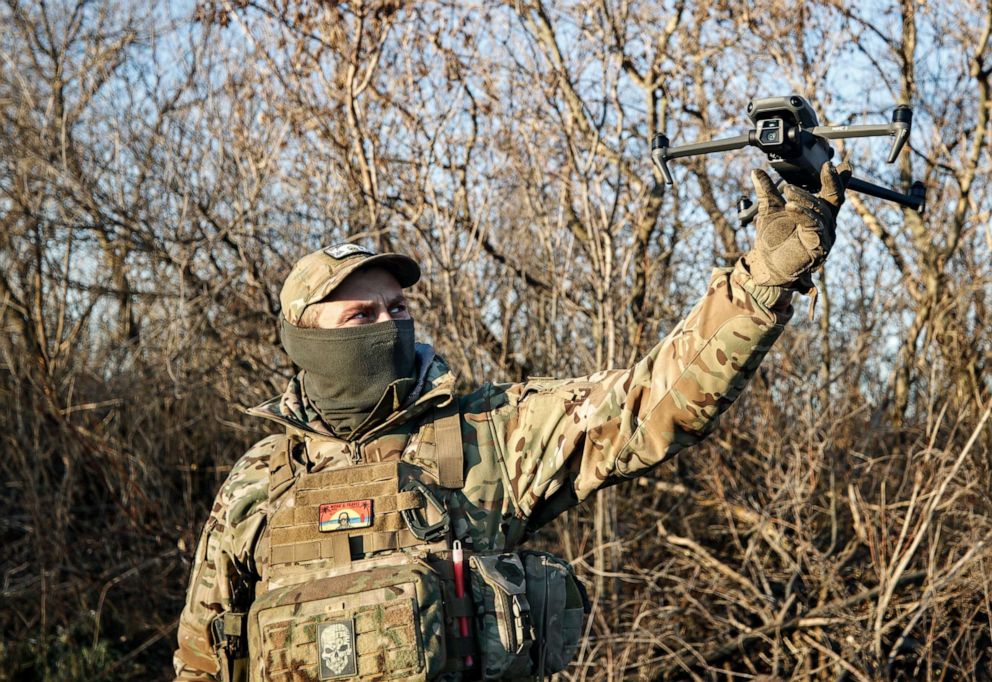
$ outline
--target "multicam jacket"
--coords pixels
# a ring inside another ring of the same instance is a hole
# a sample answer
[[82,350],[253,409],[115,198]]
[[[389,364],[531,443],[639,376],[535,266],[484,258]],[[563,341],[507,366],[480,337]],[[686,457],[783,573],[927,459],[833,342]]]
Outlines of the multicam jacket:
[[[719,415],[736,399],[793,313],[788,290],[755,285],[743,265],[714,271],[707,292],[685,319],[632,368],[602,371],[580,378],[485,385],[466,395],[453,396],[454,379],[438,357],[426,365],[420,398],[353,443],[330,436],[307,408],[295,382],[286,394],[252,411],[279,422],[306,444],[303,463],[310,472],[347,467],[355,463],[399,460],[430,468],[436,462],[418,460],[418,445],[434,407],[453,398],[458,401],[464,457],[464,486],[445,497],[455,536],[469,538],[476,551],[513,549],[528,537],[528,533],[604,487],[639,475],[712,431]],[[210,623],[232,607],[231,583],[266,582],[269,459],[286,436],[271,436],[259,442],[237,462],[218,494],[197,548],[185,607],[181,615],[175,661],[177,680],[216,680],[220,665],[211,645]]]

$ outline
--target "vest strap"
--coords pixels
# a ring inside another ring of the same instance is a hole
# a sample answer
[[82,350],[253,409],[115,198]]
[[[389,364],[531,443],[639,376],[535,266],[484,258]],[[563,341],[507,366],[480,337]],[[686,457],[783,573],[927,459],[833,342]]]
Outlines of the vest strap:
[[456,618],[461,617],[465,617],[469,618],[475,615],[471,600],[467,592],[461,597],[452,597],[445,600],[444,608],[446,616]]
[[330,537],[330,543],[333,557],[329,557],[336,568],[349,565],[352,561],[351,549],[349,539],[346,534],[341,534]]
[[449,658],[454,658],[463,659],[467,656],[474,654],[476,650],[474,640],[469,637],[449,637],[445,643],[447,654]]
[[282,444],[274,449],[270,456],[269,467],[269,499],[272,500],[290,484],[294,478],[291,453],[294,446],[294,441],[290,436],[285,436]]
[[461,419],[457,397],[453,397],[448,403],[436,409],[434,425],[439,484],[443,487],[450,489],[461,489],[464,484],[464,455],[462,447],[461,424]]
[[[404,492],[375,499],[375,507],[374,512],[378,514],[391,514],[407,510],[420,509],[424,508],[424,501],[421,495],[415,491]],[[296,506],[280,508],[270,516],[269,529],[274,529],[286,527],[294,527],[312,523],[315,513],[311,506],[296,507]]]

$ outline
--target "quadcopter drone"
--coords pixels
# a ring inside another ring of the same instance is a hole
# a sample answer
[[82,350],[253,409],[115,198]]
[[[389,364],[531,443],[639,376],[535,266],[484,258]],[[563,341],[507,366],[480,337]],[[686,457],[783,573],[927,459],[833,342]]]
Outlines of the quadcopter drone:
[[[674,147],[669,147],[669,138],[663,134],[656,134],[652,142],[652,160],[663,174],[667,185],[675,184],[667,163],[671,159],[722,152],[753,146],[759,148],[767,155],[772,167],[785,182],[814,193],[820,190],[819,170],[834,154],[828,140],[847,138],[889,136],[894,138],[886,162],[893,163],[909,138],[912,120],[912,109],[903,104],[894,108],[891,124],[820,126],[815,113],[809,103],[801,96],[771,97],[752,100],[747,107],[747,114],[754,127],[746,133],[737,136]],[[925,206],[925,186],[919,180],[912,184],[907,194],[851,176],[846,182],[846,188],[908,207],[922,213]],[[738,218],[742,225],[749,224],[757,212],[757,207],[745,196],[738,201]]]

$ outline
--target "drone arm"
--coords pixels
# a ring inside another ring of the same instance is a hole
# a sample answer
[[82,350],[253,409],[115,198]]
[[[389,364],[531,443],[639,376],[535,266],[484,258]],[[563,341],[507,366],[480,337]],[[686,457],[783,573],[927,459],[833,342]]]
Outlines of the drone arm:
[[847,189],[855,191],[878,198],[890,201],[923,213],[925,205],[925,186],[920,182],[913,182],[908,195],[855,177],[850,177],[846,185]]
[[857,125],[845,126],[817,126],[808,130],[813,134],[828,139],[840,139],[862,137],[866,137],[887,136],[896,134],[894,126],[891,122],[886,124]]
[[751,137],[747,134],[740,135],[728,138],[692,143],[672,148],[665,147],[665,156],[670,159],[696,155],[716,153],[739,149],[748,146]]
[[661,169],[667,184],[673,184],[673,179],[667,164],[668,159],[680,158],[695,155],[716,153],[739,149],[748,146],[751,142],[751,135],[747,134],[721,139],[688,144],[676,147],[669,147],[669,139],[664,134],[659,134],[654,137],[652,144],[652,160]]
[[900,105],[895,108],[892,115],[892,121],[887,124],[857,125],[849,126],[816,126],[809,131],[814,135],[828,139],[840,139],[860,137],[893,136],[894,139],[887,158],[887,163],[893,163],[909,138],[912,125],[912,109],[906,105]]

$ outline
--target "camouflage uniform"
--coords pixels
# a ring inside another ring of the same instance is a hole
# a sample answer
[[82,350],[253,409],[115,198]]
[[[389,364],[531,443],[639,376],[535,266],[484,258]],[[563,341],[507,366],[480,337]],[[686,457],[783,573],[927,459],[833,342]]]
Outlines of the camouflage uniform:
[[[306,446],[299,456],[310,472],[330,471],[360,462],[401,461],[430,468],[438,463],[421,457],[434,410],[455,399],[458,404],[464,456],[464,486],[444,494],[456,537],[467,537],[476,551],[515,549],[535,529],[602,488],[639,475],[712,431],[720,414],[737,398],[792,314],[790,289],[756,285],[745,266],[739,262],[735,268],[715,270],[705,295],[679,325],[632,368],[597,372],[586,377],[507,384],[487,384],[466,395],[453,395],[454,379],[444,363],[428,346],[418,346],[421,374],[419,398],[355,442],[338,441],[326,431],[302,391],[298,377],[283,394],[250,412],[277,422]],[[175,663],[178,680],[215,680],[220,666],[211,646],[210,625],[217,615],[231,609],[231,584],[266,584],[267,562],[270,460],[286,437],[272,436],[257,443],[235,466],[218,494],[198,546],[186,603],[181,618]]]

